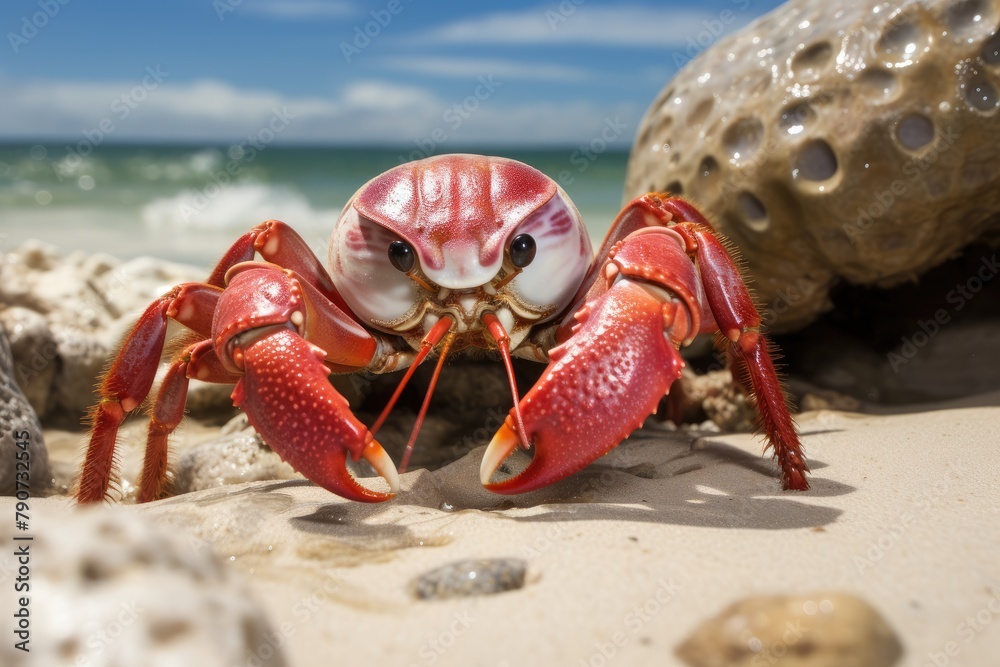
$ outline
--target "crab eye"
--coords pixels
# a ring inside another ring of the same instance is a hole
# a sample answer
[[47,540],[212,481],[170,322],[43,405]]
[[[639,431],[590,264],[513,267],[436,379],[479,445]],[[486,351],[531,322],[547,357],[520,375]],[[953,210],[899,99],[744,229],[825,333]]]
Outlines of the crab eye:
[[415,258],[414,249],[407,243],[403,241],[394,241],[389,245],[388,254],[390,261],[395,268],[402,272],[406,273],[413,269]]
[[536,253],[536,244],[534,239],[528,234],[520,234],[512,240],[509,249],[510,258],[513,265],[518,268],[524,268],[532,262]]

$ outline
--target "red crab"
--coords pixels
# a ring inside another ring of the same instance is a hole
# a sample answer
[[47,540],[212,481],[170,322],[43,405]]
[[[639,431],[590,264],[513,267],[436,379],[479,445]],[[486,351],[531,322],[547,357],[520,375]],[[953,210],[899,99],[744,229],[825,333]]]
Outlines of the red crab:
[[[104,500],[112,478],[117,429],[126,414],[142,404],[150,390],[163,349],[168,317],[190,328],[197,338],[173,358],[152,408],[144,466],[139,486],[139,502],[159,499],[165,492],[168,436],[182,419],[189,378],[236,385],[232,397],[262,437],[282,458],[315,483],[345,498],[371,502],[389,500],[398,490],[397,469],[374,436],[415,367],[436,349],[438,365],[403,461],[404,466],[447,352],[469,347],[499,352],[509,375],[515,405],[486,450],[481,469],[482,484],[498,493],[525,493],[573,474],[618,445],[651,414],[685,365],[677,350],[702,333],[718,332],[735,375],[755,398],[764,432],[780,464],[783,489],[807,490],[806,464],[752,299],[723,241],[691,203],[655,192],[632,200],[618,216],[594,258],[587,232],[573,203],[554,181],[530,166],[509,159],[471,155],[443,155],[401,165],[369,181],[348,202],[332,234],[328,273],[296,232],[278,220],[258,225],[236,241],[205,283],[181,284],[147,307],[102,381],[78,493],[80,503]],[[330,373],[386,372],[411,367],[373,428],[363,425],[328,380]],[[537,384],[519,401],[511,369],[511,355],[549,363]],[[366,459],[389,485],[389,494],[360,485],[345,465],[347,457]],[[496,470],[519,444],[535,451],[525,471],[502,481],[491,481]]]

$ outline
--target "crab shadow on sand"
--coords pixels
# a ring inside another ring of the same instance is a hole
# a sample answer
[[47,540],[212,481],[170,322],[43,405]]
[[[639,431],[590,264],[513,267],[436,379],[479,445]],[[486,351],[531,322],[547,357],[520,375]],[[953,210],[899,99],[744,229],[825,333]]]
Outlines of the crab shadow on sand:
[[[815,500],[845,495],[857,489],[823,477],[824,462],[810,459],[812,488],[806,492],[781,492],[777,465],[769,459],[709,437],[646,428],[635,433],[626,443],[574,476],[540,490],[516,496],[500,496],[483,489],[478,482],[482,447],[437,471],[418,470],[403,476],[401,494],[389,503],[374,505],[338,501],[313,505],[313,512],[291,518],[292,527],[310,533],[349,538],[377,532],[384,539],[388,533],[398,533],[397,539],[412,533],[418,523],[436,523],[471,512],[480,512],[500,519],[518,522],[619,521],[736,529],[781,530],[822,527],[835,521],[843,511]],[[303,481],[274,484],[257,488],[266,492],[309,483]],[[387,515],[398,514],[400,520],[386,521]],[[806,440],[822,431],[802,433]]]

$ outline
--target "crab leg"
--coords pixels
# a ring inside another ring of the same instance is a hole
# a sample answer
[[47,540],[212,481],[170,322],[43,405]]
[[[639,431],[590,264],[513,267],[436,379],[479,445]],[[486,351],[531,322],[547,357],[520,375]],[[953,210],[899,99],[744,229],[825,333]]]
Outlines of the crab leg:
[[183,417],[190,377],[204,381],[227,384],[235,383],[239,378],[225,369],[213,349],[211,340],[204,340],[187,347],[169,367],[161,385],[154,404],[151,409],[143,467],[139,482],[137,502],[142,503],[154,501],[162,498],[166,489],[166,479],[168,459],[168,439]]
[[307,283],[316,288],[342,311],[351,312],[336,289],[326,270],[301,236],[284,222],[277,220],[269,220],[255,226],[234,242],[217,266],[208,280],[208,284],[224,287],[226,283],[226,274],[230,268],[240,263],[252,260],[257,252],[266,261],[293,271]]
[[772,448],[782,470],[783,489],[807,490],[809,486],[805,473],[809,470],[773,363],[769,342],[760,330],[761,319],[731,257],[714,233],[700,225],[682,225],[681,234],[693,236],[697,244],[697,260],[713,315],[721,332],[720,340],[728,342],[728,355],[733,374],[744,387],[749,386],[755,396],[760,423],[767,437],[767,448]]
[[79,503],[99,502],[105,498],[114,475],[116,440],[119,427],[125,416],[143,402],[150,391],[164,344],[168,317],[176,320],[205,337],[210,336],[212,315],[222,289],[203,284],[191,283],[176,287],[149,306],[128,335],[114,362],[103,378],[99,388],[100,401],[93,409],[90,416],[91,436],[81,475],[77,497]]

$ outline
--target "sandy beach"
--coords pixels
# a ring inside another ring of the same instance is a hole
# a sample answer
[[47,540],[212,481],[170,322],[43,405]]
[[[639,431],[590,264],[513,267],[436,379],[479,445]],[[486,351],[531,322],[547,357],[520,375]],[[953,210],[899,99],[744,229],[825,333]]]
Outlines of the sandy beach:
[[[74,522],[96,513],[119,516],[213,553],[224,571],[260,605],[271,629],[257,655],[283,654],[287,665],[474,665],[683,665],[674,651],[702,623],[742,597],[781,594],[814,596],[817,606],[834,593],[854,594],[870,603],[897,634],[905,652],[900,665],[935,664],[933,656],[945,656],[949,665],[989,665],[1000,652],[1000,583],[998,511],[1000,488],[994,431],[1000,417],[1000,394],[990,394],[913,413],[879,416],[823,411],[802,414],[798,421],[814,472],[809,493],[781,493],[773,464],[759,457],[760,443],[751,436],[672,432],[650,425],[582,473],[540,492],[509,498],[488,494],[477,482],[481,449],[442,469],[404,474],[401,494],[390,503],[373,506],[346,502],[305,481],[257,482],[206,490],[146,505],[77,510],[64,498],[32,499],[38,591],[32,611],[38,619],[59,618],[60,624],[39,623],[31,662],[5,644],[0,651],[7,664],[60,665],[58,650],[71,632],[81,641],[115,619],[119,607],[83,619],[66,581],[77,564],[52,560],[55,546],[74,539]],[[522,589],[470,598],[419,600],[412,595],[415,578],[441,565],[470,558],[521,560],[527,568]],[[127,573],[143,582],[138,605],[156,610],[170,594],[152,572],[135,564]],[[148,620],[141,615],[115,642],[131,643]],[[761,645],[758,658],[774,657],[781,647]],[[4,548],[4,572],[13,567],[9,537]],[[129,559],[128,550],[89,557]],[[13,499],[3,498],[0,509],[12,514]],[[202,621],[191,618],[192,634]]]

